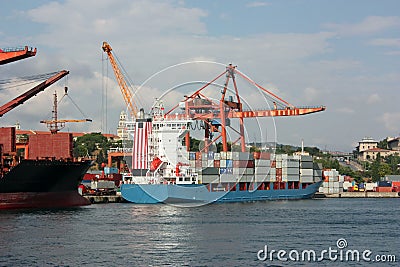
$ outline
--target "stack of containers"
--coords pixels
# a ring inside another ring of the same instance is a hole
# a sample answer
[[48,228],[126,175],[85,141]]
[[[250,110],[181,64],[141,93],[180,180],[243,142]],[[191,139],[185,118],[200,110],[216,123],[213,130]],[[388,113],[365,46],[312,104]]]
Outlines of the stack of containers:
[[269,153],[261,152],[253,154],[255,155],[254,164],[255,167],[254,172],[255,182],[275,182],[276,180],[276,169],[271,167],[272,162],[270,158],[270,154]]
[[[303,183],[313,183],[314,181],[314,166],[312,156],[301,155],[300,168],[300,182]],[[315,174],[318,175],[318,173]]]
[[325,170],[323,171],[323,175],[324,181],[322,187],[319,188],[319,192],[321,192],[325,194],[335,194],[342,193],[343,191],[343,186],[344,176],[339,175],[339,172],[335,169],[331,169],[329,170]]
[[300,156],[289,156],[285,154],[282,155],[282,181],[285,182],[298,182],[300,177]]

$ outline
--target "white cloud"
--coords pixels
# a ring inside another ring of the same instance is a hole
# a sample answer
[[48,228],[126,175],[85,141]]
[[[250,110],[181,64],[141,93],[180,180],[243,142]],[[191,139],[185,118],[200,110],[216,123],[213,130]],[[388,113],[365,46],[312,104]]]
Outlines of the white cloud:
[[400,38],[377,38],[379,39],[374,39],[369,42],[369,44],[376,46],[381,46],[396,47],[400,47]]
[[333,23],[322,25],[326,28],[332,30],[341,35],[367,35],[376,33],[384,31],[391,28],[395,28],[400,26],[400,17],[394,16],[382,17],[384,16],[369,16],[362,21],[358,23],[352,24],[348,23],[344,24],[339,24]]
[[378,103],[382,101],[381,97],[376,93],[372,94],[368,97],[367,102],[369,104],[374,104]]
[[307,104],[311,104],[312,103],[318,99],[319,99],[320,93],[320,91],[314,88],[309,87],[304,90],[304,100]]
[[251,8],[255,8],[260,7],[272,5],[270,3],[266,2],[251,2],[252,3],[248,3],[246,6]]
[[381,119],[386,129],[393,132],[396,131],[398,132],[400,130],[398,126],[400,121],[400,113],[385,112],[382,116]]

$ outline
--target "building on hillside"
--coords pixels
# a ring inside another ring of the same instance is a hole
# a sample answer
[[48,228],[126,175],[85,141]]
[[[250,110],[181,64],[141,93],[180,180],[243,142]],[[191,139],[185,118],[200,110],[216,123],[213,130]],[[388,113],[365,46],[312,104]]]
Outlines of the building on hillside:
[[126,129],[125,122],[126,122],[126,118],[127,116],[125,111],[121,111],[118,124],[117,131],[117,135],[123,140],[127,140],[128,138],[128,133]]
[[371,161],[375,160],[378,154],[380,154],[380,156],[384,158],[390,155],[395,153],[395,151],[391,150],[383,149],[375,147],[375,148],[368,149],[363,151],[359,153],[358,158],[359,160],[364,161]]
[[392,150],[400,151],[400,137],[395,138],[391,138],[389,136],[387,140],[388,146],[388,148]]

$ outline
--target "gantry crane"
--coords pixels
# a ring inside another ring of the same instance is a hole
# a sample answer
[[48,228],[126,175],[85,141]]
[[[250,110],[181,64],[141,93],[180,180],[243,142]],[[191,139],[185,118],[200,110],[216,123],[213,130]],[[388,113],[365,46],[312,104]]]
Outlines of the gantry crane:
[[[165,119],[185,119],[190,118],[194,120],[201,120],[204,122],[205,134],[205,146],[202,150],[206,151],[210,145],[220,138],[222,139],[222,146],[223,151],[228,151],[226,127],[228,127],[227,119],[231,119],[235,118],[239,119],[239,131],[233,130],[239,134],[239,138],[233,142],[235,143],[240,140],[241,150],[245,153],[244,118],[265,117],[292,116],[296,116],[309,114],[323,111],[327,108],[325,106],[311,107],[297,107],[287,102],[258,84],[242,73],[230,63],[223,72],[210,82],[206,84],[184,100],[185,110],[184,114],[172,114],[172,111],[176,109],[180,104],[175,106],[165,114]],[[236,81],[236,74],[265,93],[273,102],[273,109],[257,110],[243,110],[242,100],[239,94]],[[225,74],[225,82],[221,91],[221,98],[218,103],[204,95],[202,91],[210,85],[213,84]],[[235,98],[231,97],[226,101],[226,95],[228,88],[229,80],[232,80]],[[189,151],[189,132],[186,136],[186,145]],[[220,132],[216,138],[212,139],[212,132]]]
[[[52,120],[43,120],[39,122],[42,123],[46,124],[48,128],[52,134],[55,134],[59,131],[65,127],[65,123],[70,122],[92,122],[92,120],[90,119],[61,119],[63,120],[58,119],[58,110],[57,106],[58,106],[57,96],[56,92],[53,94],[54,98],[52,114]],[[68,89],[68,87],[65,87],[65,95],[67,95]]]
[[102,48],[105,53],[107,53],[109,59],[121,91],[125,102],[129,110],[131,117],[132,118],[136,118],[139,111],[134,99],[133,98],[133,94],[127,83],[113,54],[111,46],[106,42],[103,42]]
[[8,48],[0,49],[0,65],[7,64],[16,61],[26,58],[31,57],[36,55],[36,53],[37,49],[26,46],[22,48]]

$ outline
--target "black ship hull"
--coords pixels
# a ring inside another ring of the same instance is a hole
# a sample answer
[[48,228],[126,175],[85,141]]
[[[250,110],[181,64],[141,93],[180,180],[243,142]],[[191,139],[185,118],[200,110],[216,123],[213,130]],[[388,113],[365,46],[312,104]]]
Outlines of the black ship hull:
[[24,160],[14,167],[0,179],[0,209],[29,208],[43,208],[81,206],[91,204],[84,198],[78,194],[77,188],[82,180],[84,175],[91,165],[91,161],[73,162],[54,160]]

